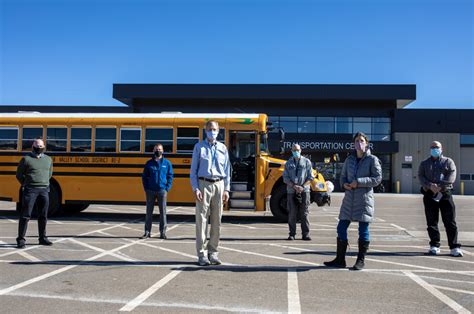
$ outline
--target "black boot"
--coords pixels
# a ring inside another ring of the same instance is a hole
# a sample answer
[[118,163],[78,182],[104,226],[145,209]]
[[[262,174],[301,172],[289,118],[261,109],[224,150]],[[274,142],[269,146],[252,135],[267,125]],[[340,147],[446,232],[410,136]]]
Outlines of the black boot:
[[365,262],[365,255],[366,255],[369,248],[370,241],[366,241],[358,239],[360,240],[358,242],[359,250],[356,262],[352,268],[349,269],[352,270],[361,270],[363,269],[365,265],[364,260]]
[[324,262],[325,265],[329,267],[345,268],[346,264],[345,257],[348,244],[348,240],[342,240],[339,238],[337,238],[337,247],[336,258],[333,260],[328,262]]

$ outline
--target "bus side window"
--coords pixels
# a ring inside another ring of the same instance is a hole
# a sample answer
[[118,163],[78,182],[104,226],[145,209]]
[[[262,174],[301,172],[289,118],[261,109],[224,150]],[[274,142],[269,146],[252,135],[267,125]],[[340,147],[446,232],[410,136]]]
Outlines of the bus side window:
[[194,145],[200,141],[200,134],[199,128],[194,128],[184,127],[182,128],[178,128],[177,131],[177,153],[192,153],[194,148]]
[[14,127],[1,127],[0,130],[0,150],[18,150],[18,128]]
[[65,152],[67,149],[67,127],[47,127],[46,144],[47,151],[61,152]]
[[43,138],[43,128],[41,127],[23,127],[22,132],[22,150],[27,151],[31,150],[31,149],[34,139],[39,138]]
[[120,131],[120,152],[140,152],[141,150],[141,128],[121,128]]
[[95,152],[103,153],[107,152],[111,152],[116,153],[116,138],[117,136],[115,127],[95,127]]
[[90,152],[91,150],[92,138],[92,128],[90,127],[75,127],[71,128],[71,152]]
[[162,144],[165,153],[169,153],[173,152],[173,128],[157,128],[159,127],[153,128],[145,128],[145,152],[152,152],[155,145],[158,143]]

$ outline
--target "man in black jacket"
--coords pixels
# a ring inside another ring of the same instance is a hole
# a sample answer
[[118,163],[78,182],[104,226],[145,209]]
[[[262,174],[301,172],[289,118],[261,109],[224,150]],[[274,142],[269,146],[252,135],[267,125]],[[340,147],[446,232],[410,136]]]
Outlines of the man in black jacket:
[[439,214],[441,210],[441,215],[446,231],[451,255],[455,257],[462,257],[461,245],[457,241],[458,232],[455,217],[455,206],[452,195],[453,184],[456,178],[456,166],[452,159],[442,155],[442,144],[437,141],[433,141],[430,147],[430,157],[422,162],[419,167],[418,175],[421,186],[421,192],[424,194],[423,201],[425,209],[425,214],[428,228],[427,228],[430,239],[430,247],[428,254],[437,256],[440,252],[440,233],[438,228]]

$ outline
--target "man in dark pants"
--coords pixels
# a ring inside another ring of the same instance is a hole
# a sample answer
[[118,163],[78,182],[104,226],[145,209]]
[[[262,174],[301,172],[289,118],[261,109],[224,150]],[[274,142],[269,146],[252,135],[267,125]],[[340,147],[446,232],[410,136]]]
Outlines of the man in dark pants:
[[146,211],[145,234],[140,238],[145,239],[151,237],[152,220],[155,201],[157,198],[160,214],[160,223],[159,227],[161,239],[166,239],[167,220],[166,215],[166,210],[167,192],[171,189],[173,177],[173,171],[171,162],[163,157],[163,146],[160,144],[156,144],[153,151],[154,155],[146,164],[143,171],[142,180],[143,185],[146,195]]
[[310,233],[310,226],[308,217],[309,213],[308,207],[310,203],[310,185],[314,178],[310,160],[302,156],[300,145],[294,144],[292,147],[292,157],[286,162],[283,174],[283,180],[287,187],[287,203],[289,214],[288,220],[289,228],[289,235],[288,240],[295,240],[296,230],[296,224],[298,217],[301,219],[302,239],[307,241],[311,240]]
[[17,241],[17,248],[24,248],[26,243],[25,237],[29,220],[30,220],[33,208],[36,202],[38,209],[38,223],[39,245],[52,245],[46,235],[47,216],[49,205],[49,181],[52,176],[52,161],[50,157],[44,154],[45,148],[44,142],[40,138],[33,141],[32,151],[33,152],[22,158],[18,166],[16,176],[22,187],[23,192],[22,199],[22,204],[19,221],[19,225]]
[[451,255],[455,257],[462,257],[461,245],[457,241],[458,232],[456,222],[455,205],[453,201],[452,194],[453,184],[456,178],[456,167],[453,160],[442,155],[442,146],[440,142],[434,140],[430,147],[430,157],[421,162],[418,173],[420,184],[422,185],[421,190],[424,196],[423,199],[427,224],[427,228],[430,239],[430,248],[428,254],[437,256],[440,252],[440,233],[438,227],[439,213],[441,210],[441,215],[446,231]]

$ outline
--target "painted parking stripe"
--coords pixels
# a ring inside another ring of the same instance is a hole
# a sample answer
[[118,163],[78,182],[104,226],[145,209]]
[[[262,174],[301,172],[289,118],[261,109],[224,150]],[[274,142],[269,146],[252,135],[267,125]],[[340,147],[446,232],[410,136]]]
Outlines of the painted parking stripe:
[[315,263],[299,260],[287,258],[276,256],[259,253],[248,251],[240,250],[222,246],[220,246],[220,248],[231,251],[245,254],[252,255],[274,259],[287,261],[288,262],[293,262],[314,266],[321,266],[321,264]]
[[300,314],[301,312],[301,308],[299,292],[299,287],[298,283],[297,270],[293,269],[288,269],[288,288],[287,286],[288,292],[288,313],[296,314]]
[[[94,251],[102,253],[107,251],[103,249],[86,243],[85,243],[73,238],[69,239],[69,241],[90,249]],[[120,255],[116,253],[110,253],[109,255],[128,262],[139,262],[139,260],[129,257],[125,255]]]
[[183,271],[181,270],[173,270],[173,271],[163,278],[139,295],[134,299],[121,308],[120,311],[126,311],[128,312],[133,310],[147,299],[157,291],[164,286],[173,279],[180,273]]
[[451,308],[458,313],[469,313],[471,312],[467,310],[462,306],[450,298],[422,279],[420,277],[409,271],[404,271],[404,274],[426,290],[436,297]]
[[432,285],[433,287],[438,289],[450,291],[455,292],[466,294],[474,295],[474,291],[470,291],[466,290],[452,288],[443,286],[433,285]]
[[38,282],[56,275],[62,273],[79,266],[88,262],[93,261],[105,256],[136,244],[144,240],[138,240],[133,242],[126,244],[111,250],[106,251],[87,259],[82,261],[77,264],[64,267],[42,275],[33,278],[20,283],[10,287],[0,290],[0,296],[4,295],[32,284]]
[[[35,262],[40,262],[41,260],[29,254],[29,253],[22,250],[19,250],[15,252],[19,253],[18,254],[27,259],[30,261]],[[0,240],[0,244],[7,244],[7,243]]]

